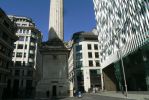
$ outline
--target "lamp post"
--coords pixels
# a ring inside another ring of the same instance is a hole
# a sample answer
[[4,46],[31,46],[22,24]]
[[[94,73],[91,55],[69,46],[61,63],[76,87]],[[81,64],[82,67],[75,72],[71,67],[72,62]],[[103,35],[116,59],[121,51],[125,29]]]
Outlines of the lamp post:
[[104,91],[104,84],[103,73],[103,69],[101,67],[100,71],[101,77],[101,90]]
[[126,98],[128,96],[127,85],[126,78],[124,65],[123,60],[121,53],[121,49],[120,48],[119,52],[121,63],[122,70],[124,82],[125,87],[125,91],[126,95],[125,94]]

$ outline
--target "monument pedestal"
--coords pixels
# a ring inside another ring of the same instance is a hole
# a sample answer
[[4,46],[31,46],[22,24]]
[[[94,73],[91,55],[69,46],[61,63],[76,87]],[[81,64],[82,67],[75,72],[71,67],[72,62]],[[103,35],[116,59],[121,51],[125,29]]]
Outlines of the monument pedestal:
[[42,45],[40,49],[40,51],[42,59],[42,67],[39,72],[40,72],[41,78],[41,79],[38,83],[36,89],[36,97],[39,98],[48,98],[53,96],[56,97],[67,96],[68,94],[69,87],[68,78],[68,57],[69,51],[65,46],[63,42],[59,39],[51,39],[53,40],[42,43]]

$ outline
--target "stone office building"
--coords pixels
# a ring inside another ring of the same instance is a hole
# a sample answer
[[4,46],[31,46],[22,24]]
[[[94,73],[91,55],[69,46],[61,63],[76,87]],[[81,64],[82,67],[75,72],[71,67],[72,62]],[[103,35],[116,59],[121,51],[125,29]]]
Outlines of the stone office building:
[[[95,35],[91,32],[76,32],[78,33],[74,33],[71,41],[72,41],[71,51],[70,53],[68,62],[69,62],[68,70],[69,74],[69,80],[71,84],[70,85],[71,89],[73,86],[73,90],[75,91],[79,90],[83,92],[89,92],[93,90],[93,88],[95,88],[99,90],[102,89],[102,80],[103,80],[101,76],[102,75],[101,72],[102,71],[99,60],[100,59],[99,52],[99,46],[98,39],[97,35]],[[72,83],[72,87],[71,85]]]
[[13,57],[12,62],[13,60],[14,65],[9,67],[11,70],[11,75],[8,80],[9,86],[10,91],[9,92],[11,97],[12,97],[16,98],[20,96],[23,97],[32,97],[34,93],[37,82],[36,77],[36,66],[37,52],[38,46],[41,42],[42,36],[40,31],[36,28],[35,24],[32,20],[31,18],[19,16],[14,16],[10,15],[9,18],[15,22],[17,24],[18,28],[16,35],[18,36],[19,40],[14,43],[14,46],[15,48],[13,52]]
[[3,94],[3,97],[6,90],[8,77],[10,73],[10,71],[9,67],[12,66],[12,57],[14,46],[13,47],[14,42],[18,39],[16,35],[15,34],[16,30],[17,32],[17,25],[13,22],[12,22],[1,8],[0,9],[0,99],[1,99]]

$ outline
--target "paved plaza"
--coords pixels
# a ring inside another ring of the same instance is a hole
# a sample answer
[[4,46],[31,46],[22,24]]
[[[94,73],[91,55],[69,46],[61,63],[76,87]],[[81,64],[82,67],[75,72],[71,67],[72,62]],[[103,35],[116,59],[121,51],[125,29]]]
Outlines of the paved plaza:
[[46,99],[35,99],[38,100],[149,100],[149,95],[145,94],[139,94],[141,95],[135,94],[128,94],[128,98],[126,98],[123,94],[114,92],[103,92],[105,93],[101,93],[87,94],[82,94],[84,95],[80,98],[76,97],[72,97],[60,98]]
[[126,98],[127,97],[123,94],[121,93],[123,92],[115,92],[111,91],[110,93],[109,91],[107,92],[92,93],[88,93],[84,94],[83,95],[81,98],[75,97],[69,97],[57,98],[47,99],[43,98],[37,99],[14,99],[17,100],[149,100],[149,92],[128,92],[128,97]]
[[[85,94],[82,98],[75,97],[71,98],[67,98],[59,99],[57,100],[125,100],[127,99],[121,98],[111,97],[98,95],[89,94]],[[134,99],[130,99],[128,100],[132,100]]]

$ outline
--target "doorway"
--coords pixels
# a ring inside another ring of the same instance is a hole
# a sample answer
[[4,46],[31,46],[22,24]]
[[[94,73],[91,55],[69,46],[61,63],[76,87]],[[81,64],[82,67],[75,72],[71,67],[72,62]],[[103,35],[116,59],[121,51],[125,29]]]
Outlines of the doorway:
[[52,88],[52,96],[57,96],[57,88],[55,84]]

